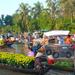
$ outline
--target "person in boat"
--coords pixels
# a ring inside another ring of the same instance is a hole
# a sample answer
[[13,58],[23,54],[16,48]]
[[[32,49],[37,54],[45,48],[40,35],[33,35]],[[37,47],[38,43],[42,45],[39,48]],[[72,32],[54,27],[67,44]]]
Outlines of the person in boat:
[[47,55],[49,56],[46,55],[43,59],[43,57],[45,54],[45,46],[42,46],[38,51],[35,57],[34,68],[36,70],[40,72],[41,71],[45,68],[44,65],[43,63],[42,65],[43,60],[49,64],[50,66],[50,64],[54,64],[55,62],[55,61],[52,55]]
[[44,45],[47,45],[49,40],[47,36],[44,36],[42,39],[42,43],[40,44]]
[[67,45],[72,44],[72,40],[71,35],[68,35],[65,39],[65,44],[69,44]]
[[38,50],[41,46],[40,42],[38,41],[41,39],[35,39],[34,37],[32,46],[32,50],[35,54],[39,51]]
[[34,56],[34,52],[29,48],[27,44],[24,44],[24,54],[27,56]]
[[59,45],[60,45],[64,44],[64,40],[63,36],[57,36],[57,40]]
[[10,48],[12,48],[11,45],[15,42],[15,38],[10,36],[11,37],[7,37],[5,40],[6,45]]
[[36,58],[44,55],[45,51],[45,47],[43,45],[38,51],[35,56]]

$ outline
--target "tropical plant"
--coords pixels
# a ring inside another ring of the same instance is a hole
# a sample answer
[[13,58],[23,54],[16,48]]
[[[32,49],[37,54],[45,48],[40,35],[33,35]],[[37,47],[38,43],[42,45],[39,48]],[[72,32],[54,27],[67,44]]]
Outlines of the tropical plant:
[[29,30],[29,26],[28,13],[29,12],[28,7],[29,7],[28,4],[21,3],[19,9],[18,8],[17,12],[19,15],[19,24],[22,32],[27,31]]
[[31,18],[32,16],[31,20],[33,20],[31,22],[34,30],[40,30],[39,21],[38,19],[43,8],[42,4],[39,2],[38,2],[34,4],[34,6],[31,11]]
[[[31,57],[25,56],[22,54],[14,54],[6,52],[0,52],[0,64],[4,64],[11,65],[13,67],[19,67],[17,68],[21,67],[22,68],[26,68],[26,69],[31,67],[32,65],[33,66],[34,61],[34,57]],[[32,67],[32,68],[33,68],[34,67]]]
[[60,6],[62,10],[63,16],[66,18],[70,19],[71,25],[75,16],[75,0],[60,0]]
[[12,25],[12,16],[8,15],[6,15],[4,19],[5,25]]
[[56,18],[58,18],[58,14],[57,16],[58,12],[58,8],[59,10],[58,5],[58,0],[46,0],[47,6],[49,11],[49,15],[51,18],[52,29],[57,29],[58,27],[56,23]]

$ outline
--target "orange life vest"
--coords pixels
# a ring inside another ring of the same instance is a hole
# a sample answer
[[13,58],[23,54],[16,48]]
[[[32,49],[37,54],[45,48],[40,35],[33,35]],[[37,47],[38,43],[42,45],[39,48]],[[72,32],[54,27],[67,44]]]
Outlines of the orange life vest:
[[71,44],[72,43],[72,39],[70,38],[66,38],[65,43],[66,44]]

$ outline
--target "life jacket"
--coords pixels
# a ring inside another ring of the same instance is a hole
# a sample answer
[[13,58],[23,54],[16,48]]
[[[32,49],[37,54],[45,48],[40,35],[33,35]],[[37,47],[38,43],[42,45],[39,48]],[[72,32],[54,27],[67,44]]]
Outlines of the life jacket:
[[66,38],[65,40],[65,44],[71,44],[72,43],[72,39],[70,38]]

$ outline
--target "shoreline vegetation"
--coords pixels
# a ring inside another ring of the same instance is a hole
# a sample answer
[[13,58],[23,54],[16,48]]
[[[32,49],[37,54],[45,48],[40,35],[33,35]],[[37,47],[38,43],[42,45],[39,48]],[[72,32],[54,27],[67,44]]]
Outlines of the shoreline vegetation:
[[46,0],[45,4],[48,6],[44,7],[45,6],[41,3],[39,1],[33,4],[33,7],[28,4],[22,2],[19,6],[20,7],[16,9],[16,13],[15,11],[12,15],[6,15],[6,16],[3,14],[1,15],[0,20],[0,33],[8,33],[6,32],[11,31],[15,33],[20,33],[25,31],[26,32],[32,32],[36,30],[46,31],[51,30],[69,30],[72,34],[75,33],[75,12],[74,8],[75,10],[75,4],[74,6],[75,1],[70,0],[72,1],[66,0],[67,1],[61,0]]

